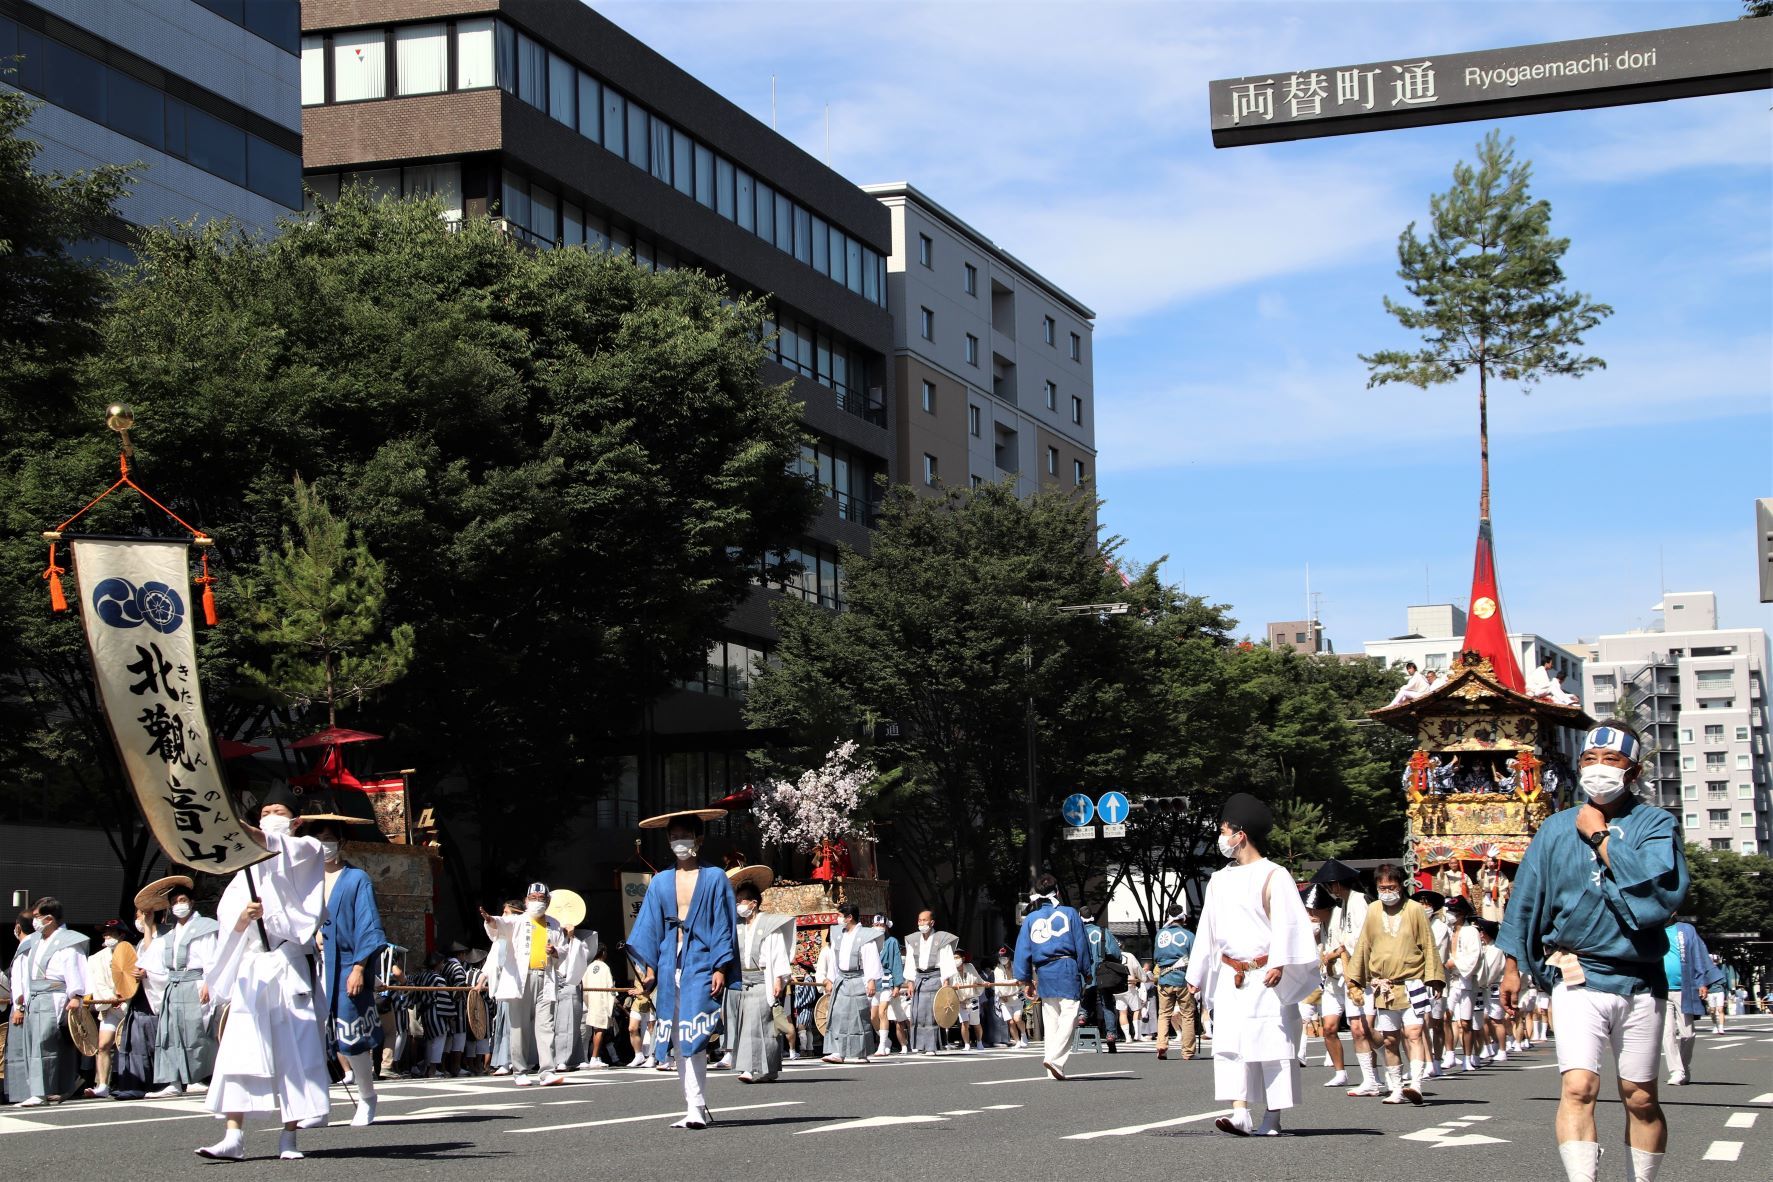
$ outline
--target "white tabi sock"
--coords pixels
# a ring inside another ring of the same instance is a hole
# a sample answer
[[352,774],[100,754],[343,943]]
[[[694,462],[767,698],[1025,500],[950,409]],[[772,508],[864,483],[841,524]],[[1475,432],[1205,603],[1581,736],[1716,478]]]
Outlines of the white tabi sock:
[[1357,1053],[1356,1057],[1362,1078],[1362,1086],[1375,1082],[1375,1075],[1374,1054],[1370,1052]]
[[1627,1169],[1627,1182],[1655,1182],[1662,1164],[1664,1154],[1630,1147]]
[[244,1141],[244,1129],[226,1129],[222,1140],[214,1147],[225,1151],[242,1150]]
[[1428,1065],[1425,1061],[1417,1060],[1412,1060],[1411,1067],[1412,1086],[1420,1090]]
[[1384,1070],[1386,1086],[1391,1093],[1397,1093],[1401,1088],[1401,1067],[1387,1064]]
[[705,1094],[707,1065],[705,1052],[697,1052],[692,1055],[679,1055],[678,1071],[683,1087],[686,1103],[686,1116],[699,1119],[702,1112],[706,1110]]
[[1601,1148],[1596,1142],[1572,1141],[1559,1143],[1559,1152],[1564,1166],[1567,1182],[1596,1182]]
[[286,1129],[281,1133],[279,1155],[282,1160],[300,1160],[303,1156],[297,1146],[297,1130]]

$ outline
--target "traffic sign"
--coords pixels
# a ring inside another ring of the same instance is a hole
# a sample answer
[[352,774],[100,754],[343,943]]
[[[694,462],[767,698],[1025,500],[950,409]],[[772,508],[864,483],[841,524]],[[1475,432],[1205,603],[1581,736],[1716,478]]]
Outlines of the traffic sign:
[[1130,808],[1128,798],[1120,791],[1109,791],[1100,796],[1095,803],[1095,809],[1105,824],[1123,824],[1129,815]]
[[1096,834],[1096,827],[1091,823],[1090,825],[1068,827],[1063,830],[1063,840],[1084,840],[1093,839]]
[[1103,837],[1124,837],[1126,834],[1127,826],[1123,823],[1118,824],[1104,824],[1101,828],[1101,833]]
[[1096,812],[1096,806],[1088,796],[1082,793],[1073,793],[1064,800],[1061,811],[1064,820],[1071,826],[1087,826],[1093,822]]

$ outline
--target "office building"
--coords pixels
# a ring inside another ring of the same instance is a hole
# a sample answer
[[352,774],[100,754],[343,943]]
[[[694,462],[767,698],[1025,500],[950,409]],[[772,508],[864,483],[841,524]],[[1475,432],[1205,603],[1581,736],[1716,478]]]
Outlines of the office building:
[[902,182],[862,186],[890,212],[892,241],[887,288],[893,311],[893,369],[897,394],[898,470],[903,479],[920,488],[961,487],[1011,479],[1022,496],[1044,488],[1089,489],[1094,487],[1093,311],[913,186]]
[[1678,816],[1687,840],[1707,848],[1745,853],[1766,852],[1773,847],[1769,802],[1769,732],[1766,693],[1769,648],[1764,628],[1719,628],[1715,593],[1667,593],[1655,609],[1663,616],[1661,628],[1602,635],[1574,646],[1585,651],[1584,694],[1596,718],[1613,715],[1627,701],[1647,745],[1643,795]]
[[[1414,661],[1421,671],[1434,670],[1445,674],[1463,647],[1466,628],[1466,612],[1452,604],[1412,605],[1407,610],[1407,633],[1383,640],[1365,642],[1364,649],[1368,657],[1390,667]],[[1533,633],[1510,632],[1509,639],[1523,673],[1541,663],[1547,655],[1555,659],[1552,672],[1567,692],[1581,697],[1583,658],[1579,652]]]
[[299,104],[299,7],[292,0],[0,0],[0,69],[17,54],[16,73],[0,74],[0,81],[42,101],[24,132],[40,145],[35,168],[66,173],[113,164],[142,164],[131,190],[119,203],[119,217],[97,240],[79,245],[85,253],[122,260],[131,257],[131,228],[174,220],[232,218],[250,230],[263,230],[301,207],[301,114]]
[[770,383],[791,382],[813,438],[800,467],[825,495],[815,522],[789,554],[803,573],[786,585],[759,589],[711,639],[705,673],[652,708],[643,732],[612,756],[621,768],[618,787],[581,820],[586,840],[564,856],[618,859],[631,853],[631,827],[638,817],[718,799],[750,779],[744,753],[756,743],[740,716],[749,677],[772,646],[772,605],[785,594],[840,609],[845,585],[838,544],[866,550],[878,481],[893,475],[889,305],[886,272],[891,217],[878,202],[583,4],[530,0],[305,0],[300,49],[306,180],[318,201],[354,181],[388,194],[439,193],[452,217],[491,217],[534,248],[615,249],[648,268],[693,267],[724,277],[735,290],[771,294],[777,337],[763,371]]
[[1290,648],[1302,654],[1318,654],[1332,651],[1325,638],[1321,621],[1316,620],[1272,621],[1266,625],[1266,640],[1269,647],[1276,650]]

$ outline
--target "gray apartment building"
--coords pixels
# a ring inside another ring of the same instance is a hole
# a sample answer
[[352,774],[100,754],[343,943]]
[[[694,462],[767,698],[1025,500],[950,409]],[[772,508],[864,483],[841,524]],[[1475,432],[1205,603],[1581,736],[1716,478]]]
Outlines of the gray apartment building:
[[1720,628],[1714,592],[1666,593],[1656,608],[1663,616],[1662,628],[1605,635],[1569,647],[1585,650],[1584,693],[1590,713],[1600,719],[1612,714],[1623,697],[1630,697],[1650,752],[1643,776],[1645,797],[1677,816],[1687,841],[1711,849],[1763,854],[1773,848],[1773,823],[1769,798],[1770,738],[1766,681],[1769,659],[1767,632],[1760,628]]
[[250,229],[263,229],[302,207],[298,45],[299,12],[296,0],[0,0],[0,68],[15,66],[0,82],[43,101],[25,130],[41,146],[35,165],[41,171],[71,172],[111,164],[141,163],[133,189],[120,203],[120,218],[101,239],[80,245],[88,253],[121,259],[130,257],[130,227],[177,220],[231,217]]
[[793,386],[812,437],[800,466],[825,495],[817,519],[789,554],[803,573],[785,585],[761,587],[711,641],[705,674],[661,702],[618,759],[619,788],[576,822],[575,856],[627,857],[632,823],[641,816],[718,799],[748,781],[744,752],[757,743],[739,713],[749,677],[772,646],[771,605],[788,594],[839,609],[845,590],[839,543],[866,550],[878,481],[895,475],[887,256],[891,249],[890,216],[878,202],[580,2],[563,0],[303,0],[300,50],[306,184],[322,202],[353,182],[388,193],[441,193],[452,216],[498,218],[512,235],[539,249],[588,248],[622,251],[650,269],[689,266],[723,276],[737,290],[771,294],[777,336],[764,376]]
[[899,477],[919,488],[962,487],[1012,478],[1022,496],[1041,488],[1094,489],[1095,465],[1092,311],[914,186],[900,182],[862,186],[892,214],[892,248],[888,265],[888,288],[894,317],[893,340]]

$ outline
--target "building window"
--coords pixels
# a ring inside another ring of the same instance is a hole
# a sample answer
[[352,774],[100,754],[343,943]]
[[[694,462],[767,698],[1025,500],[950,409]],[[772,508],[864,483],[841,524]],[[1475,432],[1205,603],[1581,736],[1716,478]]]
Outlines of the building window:
[[1728,851],[1732,848],[1729,838],[1712,838],[1709,842],[1709,848],[1714,851]]
[[1072,396],[1071,401],[1071,421],[1075,424],[1081,425],[1083,421],[1083,401],[1081,397],[1077,396]]
[[965,340],[965,359],[968,364],[975,366],[979,366],[979,341],[977,337],[967,333]]
[[1079,460],[1073,460],[1073,475],[1074,485],[1081,487],[1085,482],[1086,475],[1083,461]]
[[1735,765],[1738,770],[1748,770],[1751,766],[1751,756],[1747,753],[1740,753],[1736,755]]
[[1696,800],[1698,794],[1697,785],[1689,784],[1684,786],[1683,796],[1687,799]]
[[334,35],[333,76],[335,101],[342,102],[384,98],[386,91],[386,36],[382,29],[342,32]]
[[1725,766],[1725,754],[1721,752],[1707,752],[1705,756],[1706,761],[1705,765],[1707,769],[1719,769]]
[[1050,346],[1056,344],[1056,322],[1051,316],[1043,317],[1042,328],[1044,342]]
[[[1690,728],[1681,728],[1680,733],[1680,743],[1690,744],[1694,742],[1694,731]],[[1597,680],[1597,688],[1598,686],[1598,678]]]
[[935,456],[924,452],[923,459],[923,478],[926,486],[933,486],[937,483],[938,475],[938,463]]
[[924,381],[921,384],[921,404],[924,412],[934,414],[936,410],[936,388],[934,382]]
[[1044,404],[1048,410],[1057,410],[1057,384],[1049,380],[1043,383]]
[[1075,333],[1071,333],[1069,338],[1070,344],[1069,352],[1070,358],[1074,361],[1081,361],[1081,338],[1079,334]]
[[966,294],[973,296],[977,296],[977,281],[978,275],[976,267],[971,264],[963,264],[963,287]]
[[1046,459],[1046,470],[1049,475],[1056,476],[1058,471],[1059,453],[1057,447],[1049,446],[1045,449]]
[[1738,783],[1738,795],[1740,799],[1753,799],[1754,791],[1752,783]]
[[982,412],[980,406],[970,404],[968,408],[969,422],[969,433],[974,437],[980,437],[982,433]]
[[933,267],[933,241],[928,235],[918,234],[918,261],[927,268]]
[[325,100],[325,62],[324,37],[316,35],[302,36],[301,45],[301,104],[305,106],[323,104]]
[[923,339],[933,341],[934,312],[930,309],[925,307],[920,309],[919,321],[920,335]]
[[983,477],[977,474],[970,475],[970,484],[973,489],[978,489],[984,484]]
[[397,91],[401,95],[436,93],[446,91],[448,82],[448,47],[447,26],[442,23],[399,27],[395,30]]
[[1685,813],[1685,824],[1688,829],[1694,829],[1698,827],[1698,817],[1696,813]]
[[1696,756],[1690,755],[1684,755],[1682,758],[1682,766],[1683,770],[1695,770],[1697,766]]
[[1747,741],[1750,737],[1750,729],[1746,726],[1736,726],[1734,733],[1736,741]]
[[1724,729],[1723,724],[1705,724],[1704,729],[1704,738],[1707,743],[1720,743],[1724,741],[1723,733]]

